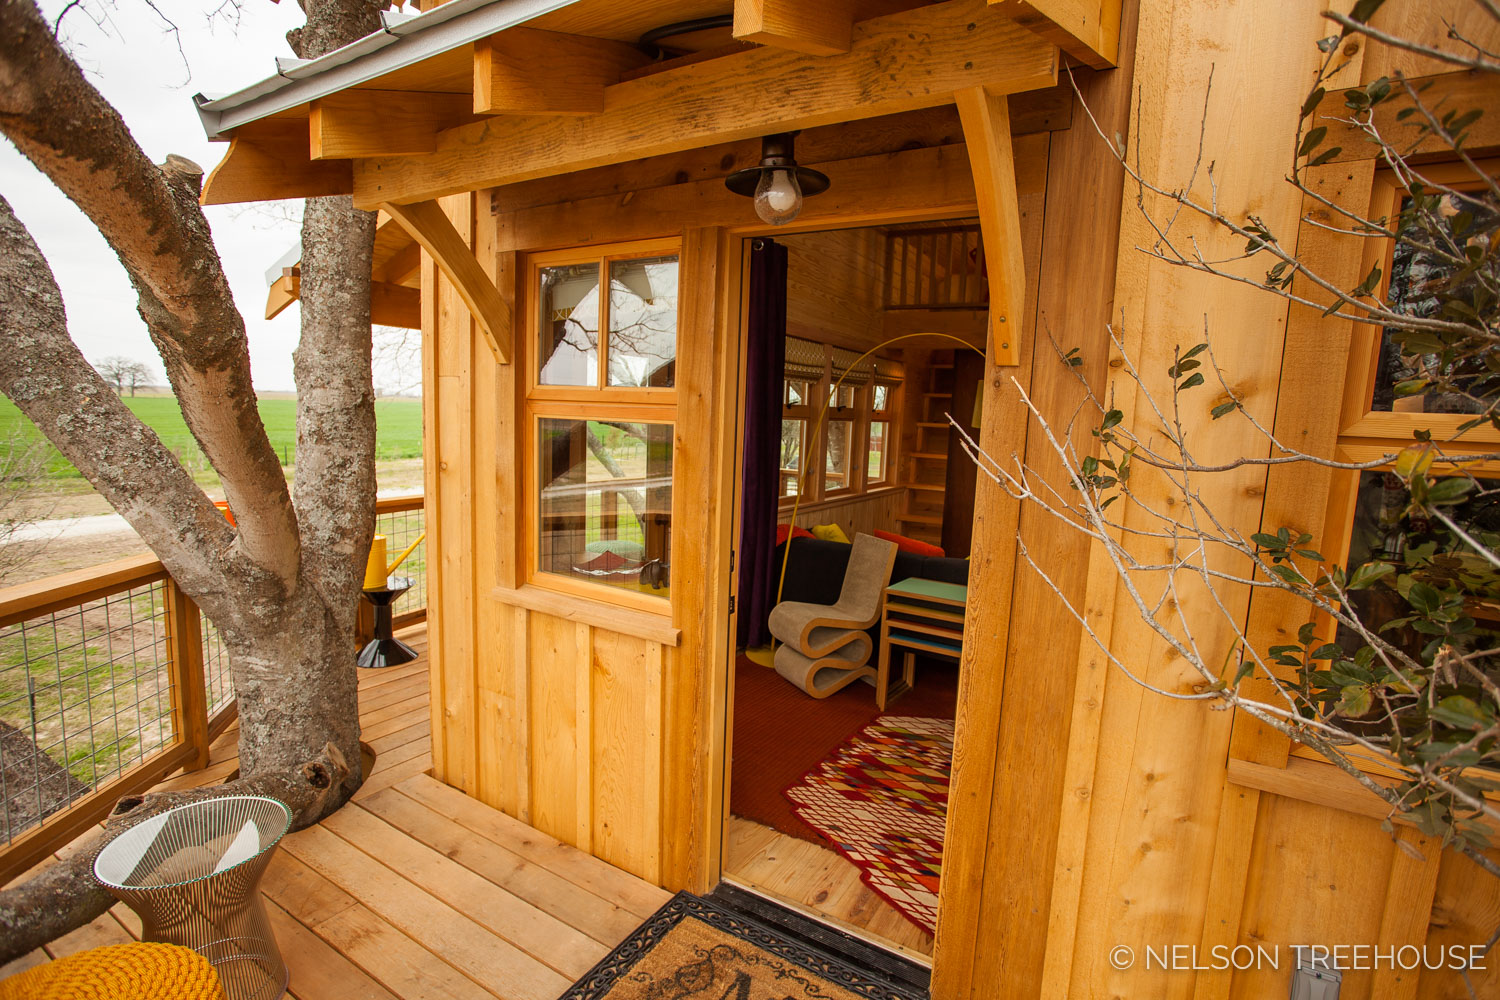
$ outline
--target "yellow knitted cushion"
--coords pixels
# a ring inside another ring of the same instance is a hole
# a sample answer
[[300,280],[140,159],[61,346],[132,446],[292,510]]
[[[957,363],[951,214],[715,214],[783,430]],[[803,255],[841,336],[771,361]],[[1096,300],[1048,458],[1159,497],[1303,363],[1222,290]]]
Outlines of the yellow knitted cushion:
[[44,964],[0,981],[0,1000],[225,1000],[217,973],[207,959],[189,948],[164,943],[137,942],[91,949]]

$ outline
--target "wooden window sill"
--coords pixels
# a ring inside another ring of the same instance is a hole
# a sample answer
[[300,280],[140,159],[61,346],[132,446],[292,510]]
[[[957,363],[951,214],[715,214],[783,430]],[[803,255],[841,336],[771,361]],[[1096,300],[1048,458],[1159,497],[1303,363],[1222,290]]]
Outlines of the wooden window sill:
[[516,589],[498,587],[491,590],[489,596],[500,603],[558,617],[567,620],[676,647],[680,645],[682,631],[673,625],[670,614],[653,614],[602,601],[572,595],[529,584]]
[[[798,508],[799,515],[824,509],[846,506],[854,502],[876,499],[903,491],[906,488],[899,485],[890,485],[871,489],[863,493],[841,493],[813,503],[803,503]],[[779,503],[778,510],[779,516],[790,515],[793,505],[789,502]]]

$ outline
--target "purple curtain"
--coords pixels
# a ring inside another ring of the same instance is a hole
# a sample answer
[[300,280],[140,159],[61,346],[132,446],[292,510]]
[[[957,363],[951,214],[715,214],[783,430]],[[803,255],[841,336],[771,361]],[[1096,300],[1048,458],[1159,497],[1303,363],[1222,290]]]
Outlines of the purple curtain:
[[766,238],[753,243],[749,291],[746,357],[742,514],[738,556],[738,619],[737,642],[740,647],[766,645],[771,639],[767,626],[776,587],[775,540],[779,482],[782,397],[785,361],[787,249]]

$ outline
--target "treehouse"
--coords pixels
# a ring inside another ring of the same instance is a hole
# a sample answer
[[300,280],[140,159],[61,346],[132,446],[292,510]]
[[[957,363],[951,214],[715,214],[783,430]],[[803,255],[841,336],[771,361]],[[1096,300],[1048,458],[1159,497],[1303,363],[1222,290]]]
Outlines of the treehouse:
[[[433,778],[447,787],[652,885],[703,893],[726,881],[929,967],[933,997],[1274,997],[1337,979],[1343,998],[1463,996],[1459,972],[1364,962],[1300,972],[1294,946],[1482,946],[1500,918],[1500,885],[1406,821],[1381,829],[1389,808],[1348,774],[1246,714],[1179,699],[1206,684],[1143,618],[1101,547],[978,468],[965,437],[996,462],[1071,489],[1049,434],[1092,448],[1088,427],[1068,425],[1091,385],[1134,418],[1147,408],[1140,390],[1212,330],[1213,364],[1278,439],[1353,463],[1383,454],[1421,427],[1456,427],[1459,417],[1390,402],[1379,331],[1261,291],[1258,261],[1241,284],[1172,266],[1119,156],[1163,190],[1191,189],[1236,221],[1250,214],[1353,289],[1387,248],[1328,224],[1329,206],[1388,215],[1401,183],[1356,136],[1310,171],[1322,203],[1281,182],[1330,25],[1318,0],[1226,4],[1117,0],[649,0],[457,0],[386,18],[382,33],[198,107],[207,131],[229,149],[202,189],[204,204],[340,195],[381,214],[373,274],[375,320],[423,331]],[[1288,526],[1314,536],[1332,560],[1366,545],[1381,473],[1247,464],[1200,487],[1243,534]],[[870,726],[923,752],[927,853],[889,849],[892,832],[820,813],[816,789],[851,734]],[[1500,144],[1494,80],[1353,35],[1342,41],[1338,88],[1402,73],[1489,110],[1467,139],[1473,156]],[[1306,618],[1282,597],[1238,590],[1234,628],[1195,590],[1183,597],[1203,648],[1286,641]],[[830,605],[861,589],[875,602],[841,619],[839,664],[771,639],[778,602]],[[1488,40],[1497,26],[1467,4],[1391,1],[1377,24],[1429,41],[1445,38],[1441,14]],[[1206,433],[1227,396],[1210,379],[1179,420]],[[301,275],[293,259],[272,272],[270,312],[296,299]],[[1248,430],[1209,449],[1218,459],[1272,447]],[[1495,957],[1468,974],[1480,996],[1500,990]],[[1241,946],[1280,949],[1280,963],[1241,960]],[[1196,217],[1180,238],[1225,243]]]

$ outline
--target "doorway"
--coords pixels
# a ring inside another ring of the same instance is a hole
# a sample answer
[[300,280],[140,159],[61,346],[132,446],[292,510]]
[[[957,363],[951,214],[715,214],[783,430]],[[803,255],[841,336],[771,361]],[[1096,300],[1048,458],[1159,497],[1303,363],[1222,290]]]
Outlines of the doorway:
[[[738,471],[737,634],[732,636],[726,743],[728,750],[722,856],[723,879],[919,961],[932,955],[961,643],[945,632],[944,618],[961,620],[976,479],[953,423],[972,433],[978,422],[988,295],[979,225],[971,219],[797,233],[750,241],[743,316],[742,465]],[[874,621],[850,642],[870,651],[844,672],[824,670],[810,681],[770,634],[770,612],[782,601],[832,605],[840,600],[855,545],[864,534],[896,546],[889,579],[874,581]],[[886,604],[886,587],[932,591],[913,598],[903,620],[902,597]],[[882,707],[875,669],[883,651],[892,665]]]

